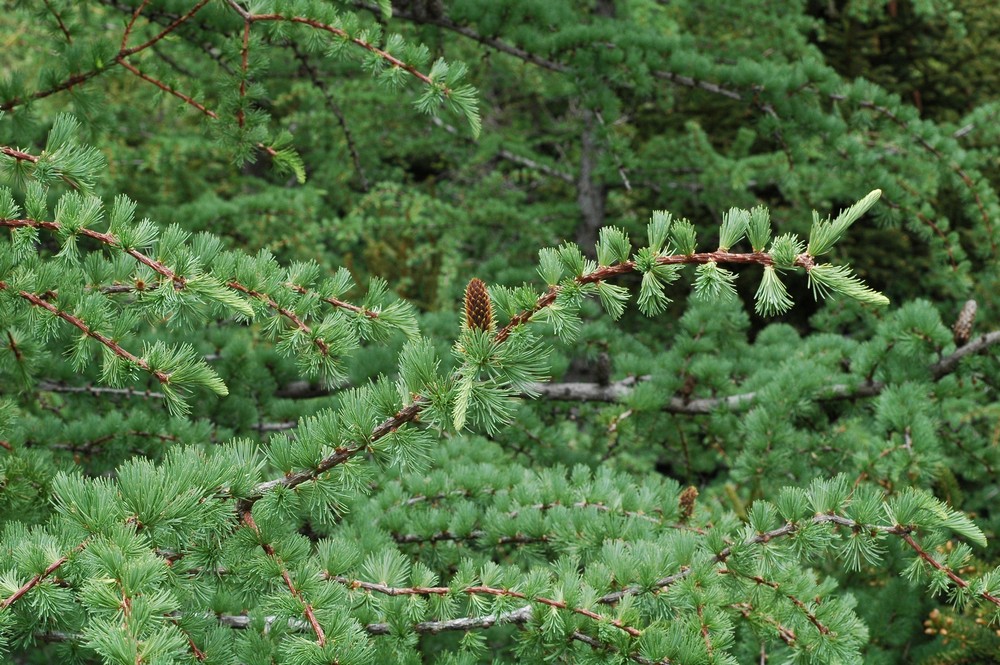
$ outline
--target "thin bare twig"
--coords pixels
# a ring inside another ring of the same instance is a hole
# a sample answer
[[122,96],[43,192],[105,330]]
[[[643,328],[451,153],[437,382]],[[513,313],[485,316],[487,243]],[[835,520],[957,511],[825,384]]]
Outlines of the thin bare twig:
[[149,0],[143,0],[133,13],[124,31],[120,47],[120,52],[121,52],[126,50],[130,35],[138,18],[149,2]]
[[130,63],[124,60],[119,63],[126,69],[142,79],[154,85],[165,92],[178,98],[207,116],[213,119],[218,119],[218,114],[209,109],[189,96],[171,87],[160,80],[146,74]]
[[320,91],[329,109],[337,119],[343,133],[353,165],[358,176],[360,186],[363,191],[367,192],[370,186],[360,159],[360,153],[341,107],[334,98],[322,76],[303,51],[293,42],[291,46],[293,52],[316,89]]

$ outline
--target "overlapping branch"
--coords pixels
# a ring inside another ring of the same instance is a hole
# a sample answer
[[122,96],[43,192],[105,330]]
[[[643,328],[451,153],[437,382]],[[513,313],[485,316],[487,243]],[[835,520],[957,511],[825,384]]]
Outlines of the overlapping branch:
[[[523,625],[533,621],[533,612],[530,604],[511,611],[483,616],[472,616],[443,620],[417,622],[410,627],[416,634],[438,634],[443,632],[481,630],[488,629],[498,625]],[[618,653],[617,647],[579,631],[575,631],[569,636],[572,640],[581,642],[596,650]],[[250,629],[252,618],[245,615],[232,615],[225,614],[215,616],[221,626],[237,629]],[[35,634],[36,639],[54,642],[79,641],[84,639],[82,634],[75,634],[62,631],[49,631]],[[392,634],[392,627],[386,623],[371,623],[364,626],[365,632],[374,637]],[[630,660],[641,665],[668,665],[672,662],[667,659],[655,661],[635,653],[624,654]],[[308,631],[312,628],[307,622],[290,618],[286,623],[289,629],[297,631]],[[268,632],[280,619],[274,615],[264,617],[264,632]],[[180,619],[182,615],[173,615],[173,619]],[[195,646],[191,643],[197,657],[198,652]]]
[[39,381],[38,390],[46,392],[87,394],[97,397],[108,395],[128,397],[135,397],[145,399],[164,399],[167,397],[162,393],[148,390],[139,390],[130,387],[120,388],[114,388],[89,384],[79,386],[50,381]]
[[319,70],[313,65],[308,56],[293,42],[290,46],[295,56],[299,61],[315,87],[323,97],[329,110],[337,119],[343,133],[362,191],[368,192],[370,186],[360,159],[360,154],[344,113],[330,91]]
[[[347,461],[393,431],[417,419],[420,413],[429,403],[425,397],[417,396],[410,404],[377,426],[372,432],[366,444],[349,447],[339,447],[313,467],[273,480],[258,484],[250,495],[241,500],[242,505],[251,504],[279,485],[290,488],[312,480],[334,467]],[[660,256],[655,260],[662,265],[703,264],[711,262],[720,263],[774,265],[774,259],[765,252],[737,253],[723,251],[667,255]],[[497,332],[495,338],[496,343],[503,343],[516,327],[529,322],[535,314],[552,305],[561,290],[559,286],[551,286],[536,302],[532,308],[523,311],[512,317],[509,323]],[[609,278],[637,271],[636,263],[631,260],[602,267],[574,279],[579,284],[596,283]],[[812,257],[807,254],[803,254],[795,259],[795,265],[809,269],[814,265]]]
[[[894,525],[863,524],[852,519],[835,514],[817,514],[806,522],[810,524],[832,524],[849,529],[853,532],[878,532],[899,537],[923,560],[932,567],[945,573],[954,583],[962,588],[969,588],[971,584],[955,572],[935,559],[919,545],[912,536],[915,530],[914,526],[898,524]],[[746,540],[743,544],[765,544],[773,540],[790,536],[800,531],[804,527],[798,522],[790,521],[781,526],[766,532],[759,533]],[[615,604],[626,596],[640,594],[648,589],[638,586],[629,586],[622,589],[602,596],[597,602],[601,604]],[[682,568],[679,572],[662,578],[653,584],[653,588],[664,588],[691,574],[692,568]],[[731,544],[712,557],[714,562],[723,563],[732,556],[734,550]],[[980,591],[977,595],[1000,608],[1000,598],[986,591]]]
[[[154,36],[141,44],[131,47],[123,46],[126,40],[134,22],[130,22],[123,39],[123,45],[113,59],[111,64],[123,64],[125,59],[149,48],[160,41],[194,16],[211,1],[201,0],[185,14],[179,16]],[[0,104],[0,110],[10,110],[31,101],[42,99],[85,82],[110,70],[110,67],[97,67],[90,70],[70,76],[61,82],[49,88],[38,91],[24,98],[16,97]]]
[[[118,249],[171,282],[174,289],[179,291],[187,288],[187,279],[175,272],[165,264],[134,248],[124,247],[116,236],[110,233],[103,233],[84,227],[74,231],[79,235],[93,239],[112,248]],[[264,303],[271,309],[286,319],[296,328],[311,338],[313,343],[325,357],[330,354],[330,348],[326,341],[318,337],[312,339],[312,328],[296,313],[278,303],[269,295],[250,288],[236,280],[229,280],[224,284],[232,289]],[[64,226],[57,221],[42,221],[27,219],[0,219],[0,227],[15,228],[31,227],[57,232]],[[342,300],[330,297],[321,297],[323,301],[335,307],[357,313],[361,313],[369,318],[378,319],[378,313]],[[309,290],[302,286],[289,284],[289,288],[299,294],[308,294]],[[130,359],[113,348],[109,347],[119,356]],[[40,305],[33,300],[29,299],[33,304]],[[99,341],[100,337],[93,337]]]
[[[368,308],[362,307],[340,299],[328,296],[319,296],[320,300],[338,309],[342,309],[357,314],[361,314],[370,319],[379,319],[379,312]],[[307,288],[297,284],[288,284],[289,288],[302,295],[307,295],[311,292]]]
[[225,283],[231,288],[255,299],[262,301],[270,308],[290,321],[300,331],[311,338],[313,342],[324,356],[328,356],[330,352],[330,346],[320,337],[312,337],[312,329],[294,312],[280,305],[268,295],[250,288],[235,280],[231,280]]
[[766,586],[776,591],[792,602],[802,613],[817,629],[821,633],[826,635],[831,632],[829,628],[819,620],[815,613],[810,610],[802,600],[793,594],[785,592],[782,588],[780,584],[772,580],[768,580],[758,575],[749,575],[735,571],[729,568],[723,568],[718,571],[721,574],[729,574],[743,578],[751,581],[758,585]]
[[[417,634],[488,629],[499,623],[527,624],[534,619],[532,606],[536,604],[586,617],[601,624],[611,626],[636,639],[643,634],[642,629],[598,611],[546,596],[526,594],[515,589],[486,584],[474,584],[464,587],[436,586],[397,586],[348,577],[328,572],[323,575],[326,580],[343,585],[352,590],[395,597],[461,595],[502,597],[526,601],[525,605],[503,613],[418,622],[410,626]],[[755,534],[743,540],[742,545],[765,544],[797,534],[808,525],[831,524],[853,532],[880,533],[901,538],[927,565],[944,574],[952,583],[963,589],[972,588],[970,582],[927,552],[913,537],[916,526],[903,524],[865,524],[834,513],[820,513],[804,520],[790,521],[777,528]],[[737,575],[755,584],[769,587],[786,599],[824,636],[833,632],[810,607],[810,603],[789,592],[779,583],[756,574],[746,573],[725,566],[717,569],[719,575]],[[614,605],[627,595],[654,592],[685,578],[693,572],[690,567],[683,567],[677,572],[660,579],[650,586],[629,586],[596,599],[596,605]],[[325,635],[312,609],[292,580],[286,568],[282,564],[281,575],[291,594],[302,602],[306,620],[288,619],[290,629],[314,631],[320,646],[325,643]],[[9,607],[69,559],[68,554],[49,565],[43,573],[35,576],[8,598],[0,602],[0,608]],[[242,521],[256,533],[265,552],[280,563],[277,553],[263,538],[248,510],[242,514]],[[597,649],[616,650],[614,646],[577,630],[570,638]],[[250,618],[224,615],[217,618],[220,624],[234,628],[249,628]],[[770,622],[781,639],[791,645],[797,641],[795,633],[772,618]],[[731,545],[712,555],[711,561],[723,565],[737,550]],[[389,624],[371,623],[364,630],[372,636],[390,633]],[[1000,598],[987,590],[978,590],[975,595],[1000,607]],[[733,606],[747,617],[755,614],[754,608],[744,603]],[[634,662],[645,663],[653,662],[635,653],[623,654]],[[711,649],[709,626],[703,622],[702,636]],[[79,551],[87,545],[85,540],[73,551]],[[269,618],[264,630],[276,620]]]
[[[387,51],[336,26],[305,16],[290,16],[277,13],[256,14],[246,10],[233,0],[226,3],[244,19],[240,54],[242,75],[239,86],[240,99],[246,97],[249,60],[249,38],[252,25],[259,22],[286,22],[303,25],[325,32],[372,53],[391,67],[405,72],[425,85],[435,88],[445,97],[453,95],[455,91],[409,63],[405,62]],[[190,96],[143,72],[133,64],[128,62],[127,58],[151,48],[182,25],[188,22],[211,1],[201,0],[184,14],[173,17],[165,27],[152,37],[141,44],[129,47],[128,42],[137,21],[148,4],[148,0],[144,0],[133,12],[123,33],[120,48],[110,61],[110,65],[119,65],[149,83],[178,98],[207,116],[217,120],[218,115]],[[73,74],[57,84],[24,97],[15,97],[0,104],[0,111],[8,111],[32,101],[42,99],[84,83],[110,70],[111,66],[102,65],[86,71]],[[237,112],[237,123],[242,128],[245,123],[245,114],[242,107]],[[70,36],[58,13],[55,14],[60,26],[70,41]],[[274,156],[277,151],[260,143],[259,147]]]

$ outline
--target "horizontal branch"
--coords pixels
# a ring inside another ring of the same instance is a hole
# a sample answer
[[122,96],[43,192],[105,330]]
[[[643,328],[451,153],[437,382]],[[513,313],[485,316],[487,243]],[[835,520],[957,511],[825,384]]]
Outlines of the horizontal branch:
[[[617,402],[628,397],[639,383],[651,380],[652,375],[628,376],[618,381],[605,384],[590,382],[535,383],[530,385],[530,392],[544,398],[561,401]],[[707,414],[719,409],[735,410],[750,405],[759,393],[752,391],[721,397],[686,399],[674,396],[661,409],[669,413],[698,415]],[[933,379],[938,380],[956,370],[961,359],[969,355],[978,353],[995,344],[1000,343],[1000,330],[987,333],[964,345],[931,365],[929,369]],[[823,401],[842,400],[877,396],[887,387],[882,381],[870,381],[854,386],[846,384],[836,384],[823,388],[816,399]]]
[[394,587],[384,584],[350,579],[342,576],[326,574],[326,578],[340,583],[353,590],[360,590],[391,596],[421,596],[459,594],[476,595],[489,595],[499,597],[508,597],[527,600],[587,617],[599,622],[606,622],[633,637],[641,637],[642,631],[626,624],[619,619],[610,618],[585,608],[571,606],[567,602],[539,596],[530,597],[523,593],[510,589],[479,585],[456,589],[449,587]]
[[[481,585],[474,585],[464,588],[454,588],[446,586],[430,587],[396,587],[381,583],[364,581],[326,573],[326,578],[343,584],[349,588],[396,597],[403,596],[425,596],[459,594],[504,596],[527,600],[582,615],[598,621],[607,621],[635,638],[641,635],[641,631],[615,619],[609,620],[600,614],[588,609],[571,606],[564,602],[542,597],[529,597],[518,591]],[[818,514],[805,522],[812,524],[830,524],[848,528],[854,531],[862,530],[879,532],[900,537],[932,566],[945,572],[953,582],[964,588],[970,586],[967,581],[935,560],[921,548],[912,537],[913,526],[864,524],[836,514]],[[763,544],[795,534],[803,528],[798,522],[787,522],[781,527],[757,534],[745,540],[743,544]],[[605,595],[596,600],[597,604],[614,605],[627,596],[640,594],[651,588],[634,585]],[[652,585],[652,589],[662,589],[691,574],[692,568],[683,567],[676,573],[659,579]],[[798,598],[785,594],[822,633],[830,631]],[[733,553],[733,546],[729,545],[712,557],[716,563],[725,563]],[[980,592],[979,596],[1000,606],[1000,600],[987,592]],[[758,582],[783,593],[777,584],[760,578],[754,578]],[[726,567],[718,571],[723,574],[733,572]]]
[[[180,290],[186,287],[187,281],[184,277],[177,274],[164,264],[136,249],[123,247],[119,238],[112,234],[95,231],[85,227],[74,230],[77,235],[93,239],[112,248],[119,249],[139,262],[172,282],[175,289]],[[15,219],[1,218],[0,227],[13,228],[23,228],[27,227],[57,232],[63,229],[64,224],[54,221],[43,221],[27,219]]]
[[371,43],[349,35],[345,30],[308,17],[298,16],[287,16],[280,14],[258,14],[244,13],[244,17],[249,23],[262,22],[287,22],[305,25],[327,32],[366,50],[374,54],[386,62],[391,66],[405,71],[428,86],[439,87],[444,95],[449,95],[452,91],[448,88],[441,86],[428,76],[420,71],[414,66],[407,63]]
[[[718,250],[720,251],[686,254],[661,255],[656,258],[657,265],[680,265],[716,263],[723,264],[756,264],[766,266],[774,266],[774,261],[770,254],[762,252],[737,253]],[[495,338],[498,343],[505,341],[514,328],[530,321],[533,315],[554,303],[561,289],[557,284],[549,287],[548,291],[537,299],[534,306],[512,317],[508,324],[499,330]],[[575,278],[577,285],[597,283],[612,277],[633,273],[638,269],[636,263],[632,260],[601,267],[593,271]],[[808,270],[816,266],[813,257],[807,253],[802,253],[795,260],[794,265]]]
[[[487,629],[500,625],[523,625],[533,621],[533,611],[531,605],[526,605],[511,611],[483,616],[472,616],[441,620],[422,621],[412,624],[411,629],[418,634],[436,634],[444,632],[478,630]],[[35,632],[34,638],[51,642],[69,642],[82,641],[86,638],[81,634],[62,631]],[[224,614],[215,616],[221,626],[242,630],[249,629],[254,620],[249,616]],[[580,631],[575,631],[569,638],[585,644],[597,650],[619,652],[615,646],[601,641]],[[390,635],[393,627],[386,623],[371,623],[364,626],[365,633],[375,636]],[[291,618],[283,622],[290,631],[307,632],[313,629],[306,621]],[[642,665],[669,665],[669,660],[654,661],[635,653],[625,655],[631,660]],[[274,625],[281,621],[277,616],[271,615],[263,618],[263,633],[268,633]],[[184,616],[175,612],[170,618],[178,620]]]
[[[909,535],[913,531],[912,527],[901,525],[862,524],[851,519],[834,514],[817,514],[807,521],[811,524],[832,524],[848,528],[854,531],[875,531],[897,536]],[[762,544],[797,533],[802,527],[796,522],[786,522],[784,525],[770,531],[759,533],[745,540],[743,544]],[[596,601],[601,604],[615,604],[626,596],[634,595],[644,592],[646,588],[633,585],[603,596]],[[684,567],[676,573],[659,579],[651,586],[655,589],[662,589],[687,576],[692,572],[690,568]],[[723,563],[732,555],[733,546],[729,545],[716,554],[712,559],[717,563]]]
[[[358,314],[362,314],[368,318],[375,319],[379,319],[379,313],[370,309],[362,307],[340,299],[326,296],[320,296],[319,299],[338,309],[343,309]],[[307,295],[311,292],[306,288],[297,284],[288,284],[289,288],[302,295]]]
[[[526,605],[511,611],[478,617],[472,616],[443,620],[418,622],[412,625],[413,632],[420,634],[436,634],[444,632],[488,629],[498,625],[522,625],[530,623],[533,619],[532,605]],[[575,631],[569,638],[580,642],[596,650],[616,652],[620,651],[613,645],[599,640],[580,631]],[[234,628],[245,629],[249,627],[251,622],[250,617],[239,615],[220,615],[219,620],[220,624]],[[369,635],[391,635],[391,626],[386,623],[369,623],[364,628]],[[641,665],[669,665],[670,661],[666,659],[657,661],[646,658],[636,653],[625,654],[628,659]],[[305,622],[289,618],[288,627],[300,631],[305,631],[309,628]],[[265,618],[265,632],[277,621],[278,617],[270,616]]]
[[977,353],[995,344],[1000,343],[1000,331],[993,331],[982,335],[958,348],[952,353],[932,365],[931,370],[932,375],[936,380],[941,378],[954,371],[961,359],[968,355]]
[[[516,610],[478,617],[462,617],[446,620],[417,622],[411,626],[417,634],[433,634],[452,631],[465,631],[477,629],[487,629],[497,625],[510,624],[521,625],[532,621],[532,610],[529,604]],[[205,614],[204,617],[215,616],[220,626],[241,630],[248,630],[255,619],[249,616],[226,614],[214,615]],[[85,640],[84,635],[62,631],[50,631],[34,634],[39,640],[64,642]],[[386,623],[370,623],[363,627],[368,634],[378,636],[391,634],[391,627]],[[308,632],[313,630],[308,622],[290,617],[285,623],[288,629],[298,632]],[[281,619],[275,615],[263,616],[264,634],[268,633]],[[175,621],[183,618],[186,614],[174,613],[168,616]]]
[[[446,530],[427,535],[416,533],[403,534],[393,533],[392,537],[395,542],[401,544],[418,544],[454,541],[467,541],[480,540],[486,536],[486,532],[481,530],[474,530],[464,535]],[[519,533],[508,536],[501,536],[489,542],[490,545],[524,544],[544,543],[549,541],[549,537],[545,534],[538,536],[529,536]]]
[[130,387],[122,388],[113,388],[89,384],[81,386],[75,386],[53,381],[40,381],[37,386],[40,391],[60,393],[85,393],[93,396],[116,395],[146,399],[166,399],[163,393],[147,390],[138,390]]
[[[41,157],[7,146],[0,146],[0,154],[8,156],[19,162],[24,161],[36,164],[41,160]],[[63,181],[73,189],[77,190],[81,189],[80,184],[74,181],[67,174],[63,173],[60,176]]]
[[[423,634],[434,634],[449,631],[465,631],[475,629],[487,629],[499,624],[511,624],[522,625],[531,621],[533,612],[529,604],[512,611],[480,617],[464,617],[447,620],[419,622],[413,626],[415,632]],[[387,635],[390,627],[386,624],[369,624],[366,628],[370,634],[383,634],[380,630],[384,627]]]
[[[617,402],[628,397],[638,384],[652,379],[652,375],[643,375],[638,377],[632,376],[605,385],[591,382],[568,382],[546,384],[540,383],[531,384],[530,390],[541,397],[558,401],[574,401]],[[702,415],[711,413],[719,409],[736,410],[752,403],[759,394],[755,391],[720,397],[696,398],[671,397],[661,410],[669,413],[693,415]],[[827,387],[817,399],[824,400],[835,400],[874,396],[881,392],[886,385],[881,382],[869,382],[853,388],[845,384],[838,384]]]
[[[568,66],[558,62],[538,56],[525,50],[496,38],[481,35],[469,27],[459,24],[444,16],[433,17],[426,15],[419,16],[408,12],[403,8],[394,6],[392,12],[393,18],[399,18],[416,23],[432,25],[444,28],[497,50],[506,53],[529,63],[551,71],[563,73],[571,71]],[[381,9],[372,3],[356,1],[353,6],[381,15]]]
[[261,422],[254,425],[251,428],[259,432],[265,433],[268,432],[279,432],[294,429],[298,426],[298,421],[279,421],[277,422]]
[[[276,391],[275,396],[280,398],[295,399],[307,399],[327,396],[332,394],[332,390],[326,386],[317,384],[306,380],[298,380],[287,383]],[[295,427],[295,423],[292,423],[291,427]]]
[[[175,272],[165,264],[136,249],[123,247],[119,238],[113,234],[99,232],[85,227],[75,230],[77,234],[97,241],[112,248],[118,249],[172,282],[174,288],[179,291],[187,288],[187,279]],[[251,289],[236,280],[228,280],[225,286],[264,303],[270,308],[287,319],[298,329],[311,337],[312,329],[294,312],[280,305],[267,294]],[[13,229],[28,227],[57,232],[63,228],[63,224],[55,221],[42,221],[27,219],[0,219],[0,226]],[[322,298],[323,301],[342,309],[363,314],[370,318],[378,318],[378,313],[335,298]],[[317,337],[311,339],[323,355],[329,355],[330,349],[325,340]],[[289,288],[301,294],[305,294],[309,291],[301,286],[289,284]],[[124,289],[112,288],[108,292],[122,292]]]

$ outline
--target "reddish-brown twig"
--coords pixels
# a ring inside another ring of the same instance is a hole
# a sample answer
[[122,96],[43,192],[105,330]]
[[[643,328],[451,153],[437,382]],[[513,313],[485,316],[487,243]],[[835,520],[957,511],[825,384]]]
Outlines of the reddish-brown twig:
[[[97,341],[113,352],[117,356],[131,363],[152,375],[162,384],[169,384],[171,378],[170,374],[157,370],[152,369],[146,360],[135,355],[123,348],[114,340],[101,333],[94,330],[78,317],[58,308],[39,295],[22,290],[18,290],[17,295],[37,307],[47,310],[53,315],[76,327],[89,337]],[[0,281],[0,290],[11,288],[5,282]]]
[[152,84],[167,93],[180,99],[190,106],[196,109],[212,119],[218,119],[218,114],[209,109],[189,96],[173,88],[159,80],[146,74],[124,59],[121,59],[118,63],[126,69],[142,79]]
[[325,646],[326,638],[322,627],[319,622],[311,605],[296,588],[287,569],[277,555],[272,545],[263,538],[259,528],[256,524],[250,510],[245,510],[242,514],[242,520],[255,534],[261,547],[267,555],[274,559],[280,566],[282,579],[292,595],[304,605],[304,613],[317,637],[317,643],[321,646]]
[[36,164],[39,160],[39,157],[7,146],[0,146],[0,153],[11,157],[19,161],[28,161]]
[[[378,312],[373,311],[336,298],[321,296],[320,299],[334,307],[360,314],[372,319],[377,319],[379,316]],[[300,285],[294,284],[288,284],[289,288],[302,295],[306,295],[310,293],[308,289]]]
[[[94,239],[109,246],[118,248],[159,274],[172,282],[176,290],[183,290],[187,284],[186,278],[177,274],[164,264],[135,249],[122,247],[119,239],[111,233],[104,233],[85,228],[77,230],[77,234]],[[234,279],[226,283],[231,288],[266,303],[269,307],[292,322],[295,327],[308,335],[312,334],[312,329],[294,312],[281,306],[272,298],[266,294],[251,289]],[[16,228],[29,227],[57,231],[63,227],[60,223],[52,221],[41,221],[26,219],[0,219],[0,227]],[[351,311],[363,312],[371,318],[377,318],[377,314],[343,301],[324,298],[326,302]],[[313,342],[326,357],[331,351],[326,341],[316,337]],[[289,286],[300,293],[306,293],[304,287]]]
[[124,31],[120,46],[120,52],[124,52],[127,48],[127,44],[131,33],[138,18],[149,2],[149,0],[143,0],[133,13]]
[[[270,14],[250,14],[248,20],[252,22],[262,22],[285,21],[309,26],[329,33],[346,40],[378,56],[392,66],[407,72],[415,78],[428,85],[432,86],[437,85],[429,76],[419,71],[416,67],[401,60],[384,50],[379,48],[373,44],[356,37],[352,37],[344,30],[308,17],[298,16],[286,16],[281,14],[274,13]],[[447,88],[441,87],[442,92],[446,95],[452,92]]]
[[[935,559],[916,542],[909,533],[899,533],[898,535],[913,549],[922,560],[935,569],[942,572],[957,586],[963,589],[967,589],[970,585],[968,581],[958,575],[950,568],[942,564]],[[979,596],[999,607],[1000,607],[1000,598],[984,590],[978,593]]]
[[728,574],[737,576],[755,582],[756,584],[766,586],[773,589],[792,602],[817,629],[821,633],[825,635],[831,632],[829,628],[819,620],[815,613],[809,610],[803,601],[794,595],[783,591],[780,584],[771,580],[767,580],[757,575],[749,575],[732,570],[728,568],[723,568],[718,571],[721,574]]
[[394,432],[405,424],[416,420],[422,410],[428,403],[424,397],[417,397],[411,404],[384,421],[374,429],[366,444],[352,447],[338,447],[329,455],[321,460],[315,467],[286,475],[280,478],[258,484],[250,495],[240,501],[240,510],[245,511],[265,494],[278,486],[293,488],[303,483],[311,481],[323,473],[347,461],[362,451],[368,449],[371,444]]
[[72,36],[57,9],[56,9],[51,5],[50,0],[43,0],[46,7],[54,17],[60,29],[66,37],[68,43],[72,44],[73,42]]
[[[164,264],[133,248],[124,248],[117,237],[110,233],[103,233],[87,228],[79,228],[76,233],[85,237],[91,238],[109,246],[117,248],[136,259],[136,260],[172,282],[175,288],[180,290],[186,287],[187,280],[174,272]],[[0,219],[0,227],[15,228],[29,227],[57,231],[63,227],[61,223],[53,221],[42,221],[26,219]]]
[[89,537],[78,545],[68,554],[61,557],[45,568],[43,572],[36,575],[8,597],[0,602],[0,609],[7,608],[34,588],[43,580],[50,575],[67,562],[70,556],[83,550],[89,542]]
[[[312,331],[311,327],[307,324],[294,312],[281,306],[268,295],[249,288],[234,279],[226,283],[231,288],[261,301],[268,305],[272,309],[291,321],[293,325],[302,332],[311,337]],[[331,351],[328,344],[321,337],[315,337],[312,341],[319,349],[324,356],[328,356]]]
[[[339,448],[325,458],[315,467],[259,484],[250,495],[241,501],[245,504],[251,504],[261,498],[263,494],[280,485],[290,488],[314,479],[322,473],[346,461],[366,448],[367,445],[349,448]],[[773,258],[764,252],[740,253],[717,251],[704,253],[669,255],[657,257],[657,262],[663,265],[700,264],[712,262],[725,263],[773,265]],[[374,429],[368,442],[372,443],[409,422],[415,420],[428,402],[423,396],[417,396],[412,403]],[[538,299],[533,307],[512,317],[509,323],[497,333],[495,340],[498,344],[504,342],[516,326],[526,323],[538,312],[554,303],[560,290],[559,286],[552,286]],[[619,264],[602,267],[575,279],[580,284],[595,283],[614,276],[631,273],[637,269],[634,261],[627,261]],[[803,253],[794,261],[797,266],[811,269],[814,265],[813,257]]]
[[[725,251],[669,255],[657,257],[656,262],[661,265],[701,264],[712,262],[723,264],[757,264],[767,266],[775,264],[772,257],[765,252],[736,253]],[[535,302],[535,306],[512,317],[507,325],[498,331],[495,339],[498,343],[505,341],[514,328],[529,321],[534,314],[554,303],[561,289],[557,286],[553,286]],[[627,261],[599,268],[574,279],[579,284],[596,283],[615,276],[631,273],[637,269],[635,261]],[[810,270],[814,265],[813,258],[807,254],[802,254],[796,260],[795,264]]]

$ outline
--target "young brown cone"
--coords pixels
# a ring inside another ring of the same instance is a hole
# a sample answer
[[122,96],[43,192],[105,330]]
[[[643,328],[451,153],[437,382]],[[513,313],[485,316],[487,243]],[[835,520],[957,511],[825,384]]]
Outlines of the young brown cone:
[[473,278],[467,286],[464,299],[465,315],[465,323],[468,329],[491,330],[493,326],[493,313],[492,304],[485,283],[477,278]]
[[963,307],[953,327],[954,341],[957,345],[962,345],[968,342],[970,338],[977,311],[977,302],[974,300],[968,300]]

